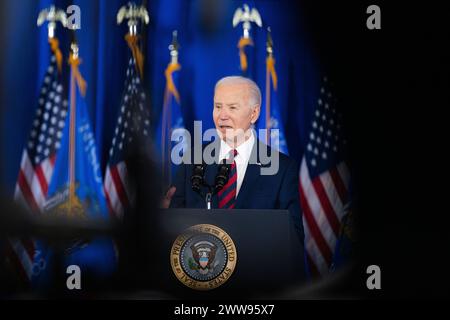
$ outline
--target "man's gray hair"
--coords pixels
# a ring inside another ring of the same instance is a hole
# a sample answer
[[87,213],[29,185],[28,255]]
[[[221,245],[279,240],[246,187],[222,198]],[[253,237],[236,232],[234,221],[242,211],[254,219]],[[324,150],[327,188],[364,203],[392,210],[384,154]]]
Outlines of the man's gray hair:
[[261,96],[261,92],[257,84],[252,80],[248,78],[240,76],[229,76],[221,78],[216,84],[214,92],[220,85],[229,84],[227,85],[233,85],[244,84],[248,86],[249,91],[248,102],[250,107],[254,109],[257,105],[261,106],[261,102],[262,100]]

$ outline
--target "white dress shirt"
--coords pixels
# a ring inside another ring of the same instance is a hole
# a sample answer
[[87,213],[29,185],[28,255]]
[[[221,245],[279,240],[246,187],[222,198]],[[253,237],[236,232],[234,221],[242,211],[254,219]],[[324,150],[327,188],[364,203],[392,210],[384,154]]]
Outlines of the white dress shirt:
[[[243,143],[236,148],[238,153],[234,159],[236,163],[237,178],[236,193],[236,198],[239,193],[245,174],[248,164],[249,160],[255,141],[254,136],[252,132],[250,137]],[[219,157],[219,161],[222,162],[222,160],[227,159],[232,149],[225,141],[221,140]]]

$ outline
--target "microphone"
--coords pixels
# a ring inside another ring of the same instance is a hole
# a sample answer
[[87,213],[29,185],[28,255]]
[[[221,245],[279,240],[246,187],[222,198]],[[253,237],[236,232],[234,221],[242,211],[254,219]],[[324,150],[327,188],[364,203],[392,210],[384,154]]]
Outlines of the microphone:
[[193,168],[193,170],[191,178],[191,183],[193,191],[200,193],[201,186],[203,185],[204,179],[204,173],[205,169],[203,164],[195,164]]
[[215,178],[215,193],[219,192],[225,185],[227,182],[229,178],[229,174],[231,169],[231,165],[230,164],[226,164],[224,159],[223,163],[219,164],[217,174]]

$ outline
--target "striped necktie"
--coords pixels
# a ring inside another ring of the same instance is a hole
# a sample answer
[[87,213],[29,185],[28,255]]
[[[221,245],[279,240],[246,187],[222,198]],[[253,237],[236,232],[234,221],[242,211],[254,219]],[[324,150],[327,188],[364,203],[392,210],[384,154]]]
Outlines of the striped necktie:
[[227,182],[222,189],[218,192],[219,208],[226,209],[233,209],[235,205],[236,196],[237,180],[237,176],[236,163],[234,159],[238,153],[237,154],[237,150],[234,149],[230,151],[229,158],[233,159],[233,163],[231,165],[229,174],[229,178]]

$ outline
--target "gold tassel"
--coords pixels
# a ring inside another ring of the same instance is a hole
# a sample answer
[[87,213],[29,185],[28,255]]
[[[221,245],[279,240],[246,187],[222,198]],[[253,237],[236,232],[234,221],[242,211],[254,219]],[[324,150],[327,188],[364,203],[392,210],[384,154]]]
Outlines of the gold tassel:
[[172,76],[173,72],[180,70],[181,68],[180,64],[176,63],[170,63],[167,67],[165,71],[166,82],[167,90],[172,93],[178,103],[180,103],[180,99],[179,94],[176,87],[175,86]]
[[59,48],[59,42],[57,38],[50,38],[48,39],[50,46],[51,50],[55,56],[56,57],[57,67],[60,74],[62,70],[62,59],[63,59],[61,51]]
[[126,36],[125,34],[125,39],[132,52],[134,58],[136,62],[136,67],[138,72],[139,72],[141,79],[143,79],[143,69],[144,59],[143,55],[138,46],[138,41],[139,39],[137,35],[133,35],[127,34]]
[[85,96],[86,92],[87,83],[86,82],[83,78],[80,72],[78,67],[81,63],[81,59],[73,57],[73,54],[70,54],[69,59],[68,61],[71,67],[72,71],[73,74],[79,89],[83,97]]
[[272,56],[268,56],[266,60],[267,68],[271,75],[272,81],[273,81],[274,89],[277,90],[277,75],[275,69],[275,60]]
[[241,37],[238,43],[239,52],[241,68],[242,71],[246,72],[248,67],[247,57],[244,49],[245,49],[246,46],[252,46],[254,45],[252,40],[249,38],[247,38]]

